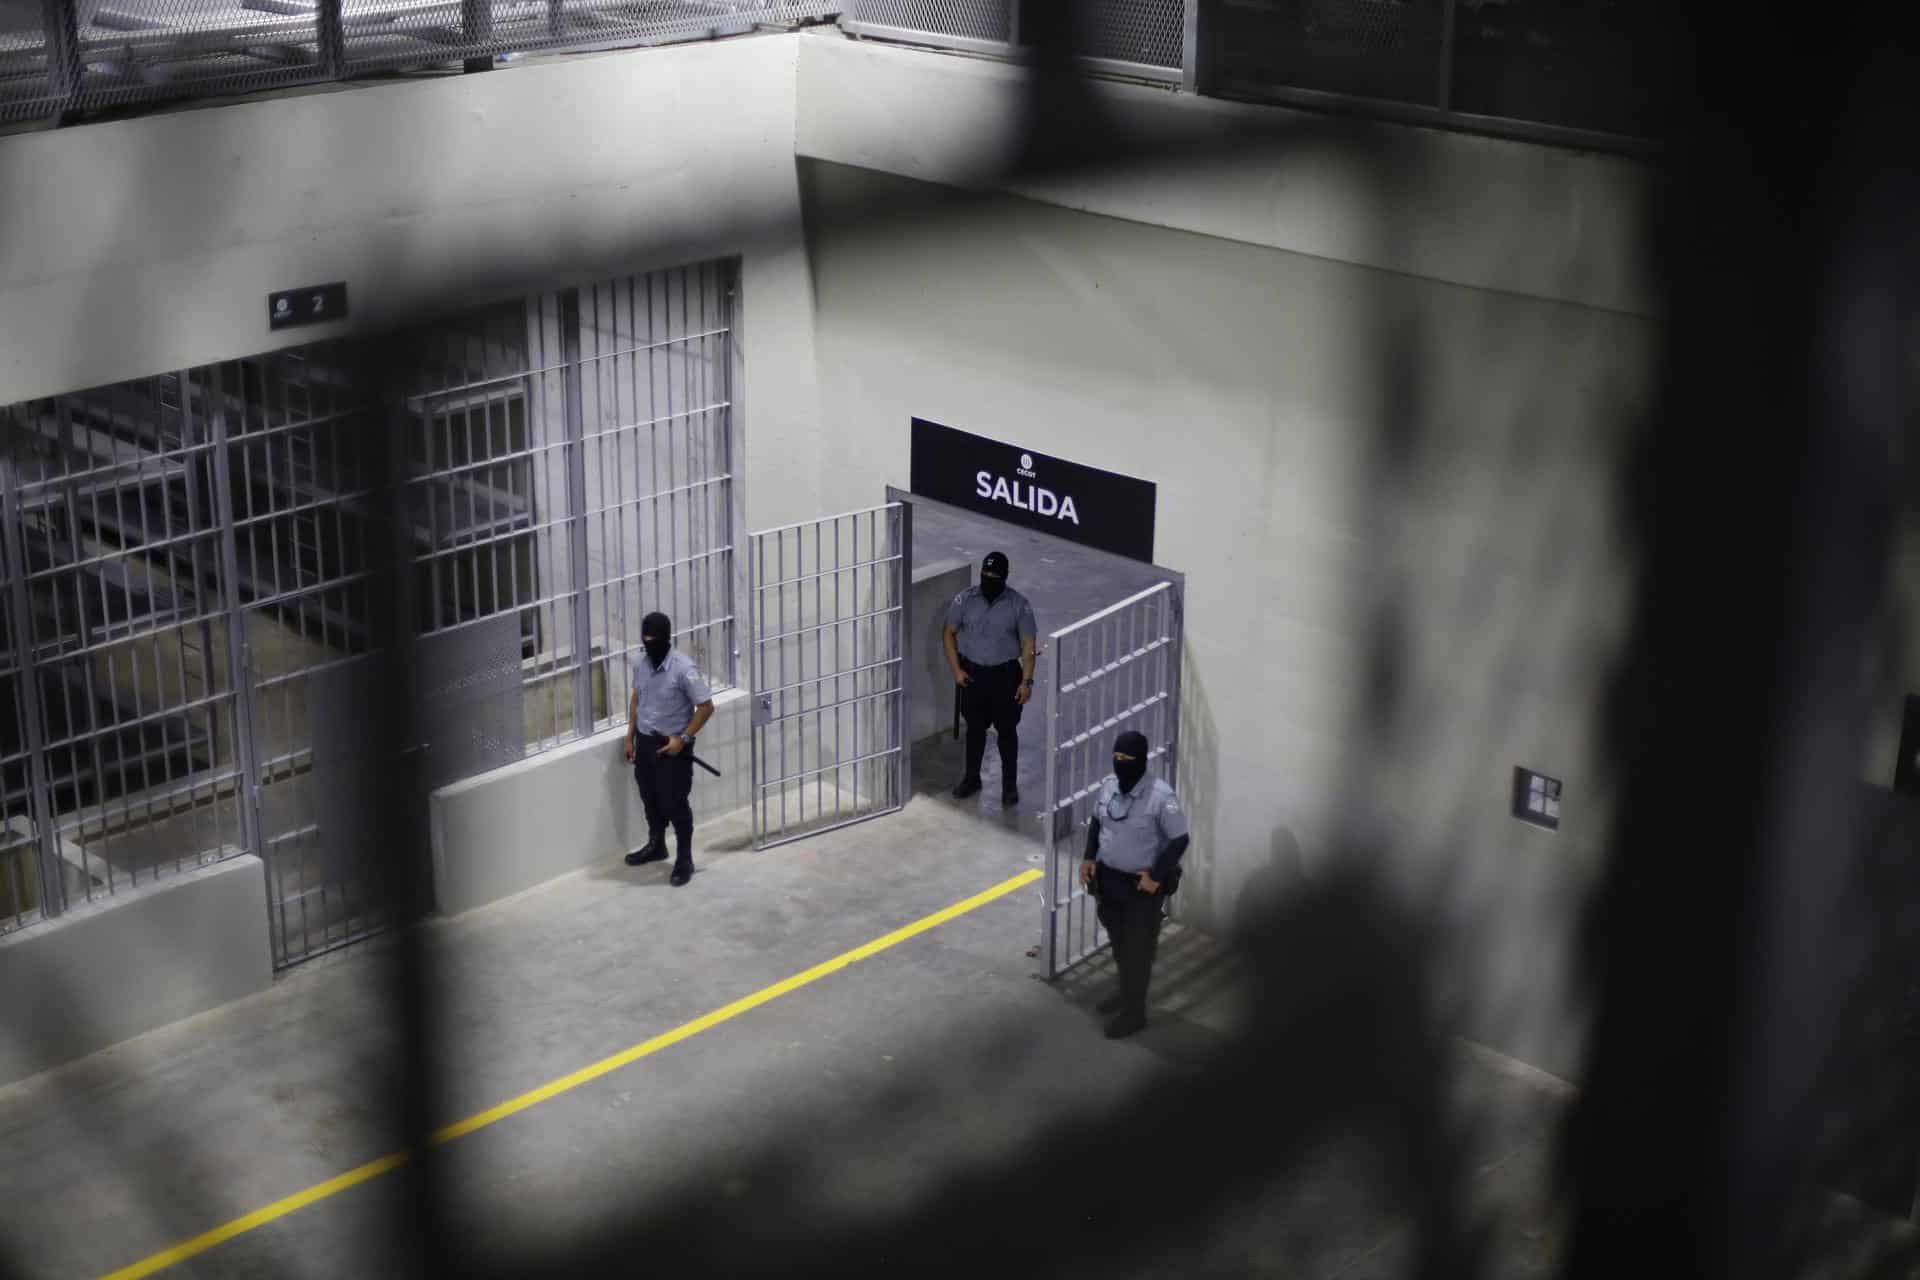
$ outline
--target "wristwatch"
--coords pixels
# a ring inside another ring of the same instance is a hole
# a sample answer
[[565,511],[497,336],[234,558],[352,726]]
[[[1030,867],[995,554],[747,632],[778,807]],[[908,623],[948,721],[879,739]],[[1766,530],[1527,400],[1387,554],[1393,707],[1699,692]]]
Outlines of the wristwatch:
[[1021,683],[1020,687],[1025,687],[1029,688],[1034,685],[1034,681],[1031,679],[1024,679]]

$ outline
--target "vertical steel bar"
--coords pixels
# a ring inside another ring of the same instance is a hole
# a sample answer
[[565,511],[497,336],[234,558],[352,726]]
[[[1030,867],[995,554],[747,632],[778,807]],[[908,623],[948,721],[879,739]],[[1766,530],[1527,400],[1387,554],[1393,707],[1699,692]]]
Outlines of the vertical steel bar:
[[236,754],[239,778],[236,798],[243,848],[267,861],[259,836],[259,773],[254,740],[252,655],[239,588],[240,576],[224,390],[225,369],[218,366],[211,370],[213,382],[209,426],[214,471],[212,519],[220,537],[219,592],[227,625],[229,680],[235,710]]
[[[845,616],[842,600],[841,584],[844,574],[839,568],[849,562],[842,554],[841,521],[837,517],[832,521],[834,534],[834,607],[833,616],[837,619]],[[844,760],[843,707],[835,706],[835,738],[833,749],[836,762]],[[842,818],[845,805],[844,789],[842,785],[842,771],[836,766],[835,773],[836,805],[836,822]],[[857,600],[857,591],[853,593]]]
[[894,713],[894,746],[897,751],[894,803],[903,806],[911,795],[911,750],[907,720],[907,682],[909,673],[914,671],[915,636],[911,606],[912,602],[913,512],[912,503],[897,503],[899,533],[894,581],[895,601],[900,606],[895,653],[898,665],[892,682]]
[[0,453],[0,549],[4,557],[10,608],[13,616],[14,663],[19,679],[19,707],[28,754],[29,811],[34,827],[42,889],[42,916],[59,916],[67,907],[65,877],[58,854],[51,783],[48,771],[40,682],[34,659],[34,619],[27,577],[28,561],[24,544],[24,523],[18,497],[16,469],[13,459]]
[[[565,427],[569,485],[569,534],[572,564],[573,602],[572,617],[575,664],[574,731],[584,737],[592,732],[591,655],[592,618],[590,597],[586,465],[586,444],[581,379],[580,309],[579,291],[571,288],[560,293],[560,331]],[[599,355],[598,327],[596,323],[595,355]]]
[[778,774],[779,779],[781,815],[780,834],[784,837],[787,828],[786,817],[788,784],[786,780],[788,774],[786,748],[788,732],[786,713],[787,700],[786,655],[791,641],[787,639],[785,550],[787,531],[782,529],[777,535],[776,570],[780,585],[776,587],[779,612],[779,619],[776,632],[781,638],[778,642],[778,684],[780,692],[776,693],[776,712],[778,719],[774,721],[779,727],[780,763]]
[[1203,7],[1212,0],[1183,0],[1182,35],[1181,89],[1187,93],[1198,94],[1207,92],[1210,86],[1202,71],[1204,52],[1202,45]]
[[1451,111],[1456,40],[1456,16],[1457,0],[1442,0],[1442,32],[1436,88],[1436,105],[1440,111]]
[[76,0],[41,0],[48,96],[51,109],[48,114],[58,123],[65,123],[76,108],[82,82],[82,72]]
[[[824,677],[822,662],[824,629],[815,630],[816,664],[816,683],[814,701],[813,735],[815,742],[816,819],[824,813],[824,729],[822,719],[825,710]],[[822,559],[823,529],[820,521],[813,524],[814,540],[814,572],[813,581],[815,598],[814,619],[816,626],[822,621],[823,582],[821,575],[824,571]],[[835,704],[839,699],[839,676],[838,645],[836,641],[835,680]]]
[[1057,660],[1061,636],[1057,632],[1051,639],[1056,658],[1046,686],[1044,735],[1045,749],[1045,792],[1040,816],[1046,875],[1042,929],[1042,948],[1046,958],[1046,975],[1050,981],[1059,974],[1057,920],[1060,877],[1058,849],[1059,829],[1058,747],[1061,671]]
[[316,17],[319,66],[322,74],[329,80],[343,79],[347,72],[342,11],[342,0],[317,0]]

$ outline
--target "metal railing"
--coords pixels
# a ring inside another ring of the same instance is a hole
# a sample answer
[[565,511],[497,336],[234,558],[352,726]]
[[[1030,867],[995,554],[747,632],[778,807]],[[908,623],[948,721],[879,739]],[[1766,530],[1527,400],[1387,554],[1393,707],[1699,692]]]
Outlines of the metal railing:
[[791,24],[826,15],[842,7],[825,0],[522,0],[30,0],[0,10],[0,122],[37,118],[72,119],[81,113],[144,102],[231,94],[353,77],[370,73],[448,64],[483,70],[504,54],[624,47],[747,33],[763,23]]
[[1044,24],[1056,24],[1075,65],[1088,73],[1170,84],[1191,92],[1608,150],[1643,151],[1661,131],[1671,49],[1651,3],[1575,12],[1536,0],[838,0],[360,0],[42,0],[0,14],[0,123],[29,119],[71,120],[91,111],[165,99],[231,94],[384,72],[454,66],[478,71],[517,54],[628,47],[748,33],[764,25],[790,26],[834,19],[851,36],[1013,60],[1030,59]]

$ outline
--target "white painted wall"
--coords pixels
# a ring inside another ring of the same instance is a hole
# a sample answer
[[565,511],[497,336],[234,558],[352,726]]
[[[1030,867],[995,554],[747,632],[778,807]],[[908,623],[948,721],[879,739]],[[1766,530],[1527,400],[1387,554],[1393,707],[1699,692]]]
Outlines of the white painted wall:
[[204,1012],[266,988],[272,980],[272,957],[264,898],[264,867],[257,857],[246,855],[118,893],[31,928],[0,936],[0,1027],[0,1085],[8,1084],[164,1025]]
[[[1198,922],[1228,931],[1257,897],[1327,870],[1340,832],[1377,831],[1389,878],[1411,906],[1442,925],[1453,949],[1436,971],[1447,1010],[1474,1036],[1560,1073],[1577,1070],[1579,1030],[1569,979],[1572,933],[1607,830],[1609,781],[1599,774],[1598,701],[1623,635],[1632,577],[1613,520],[1614,469],[1641,414],[1654,329],[1634,224],[1646,179],[1631,162],[1402,128],[1372,164],[1355,163],[1325,138],[1297,149],[1266,139],[1237,157],[1021,187],[1032,199],[969,197],[959,217],[944,191],[836,163],[804,167],[813,257],[827,503],[845,503],[908,474],[908,419],[915,415],[1152,480],[1159,486],[1157,561],[1188,574],[1183,783],[1198,838],[1188,906]],[[1017,70],[814,38],[802,42],[800,152],[955,184],[977,183],[999,144],[967,121],[1010,122]],[[1291,116],[1113,85],[1112,107],[1142,133],[1200,141],[1256,112],[1276,130]],[[1522,763],[1565,779],[1563,830],[1543,834],[1508,817],[1511,768]],[[1374,726],[1373,669],[1388,656],[1401,672],[1396,717]],[[1386,350],[1397,341],[1414,355],[1406,386],[1388,386]]]

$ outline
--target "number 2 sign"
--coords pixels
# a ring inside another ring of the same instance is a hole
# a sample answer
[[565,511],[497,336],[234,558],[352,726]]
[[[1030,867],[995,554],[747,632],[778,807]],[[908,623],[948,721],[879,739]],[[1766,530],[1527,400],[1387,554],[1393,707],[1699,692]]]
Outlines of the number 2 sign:
[[343,281],[328,284],[278,292],[269,295],[268,304],[270,329],[278,329],[345,319],[347,312],[347,287]]

